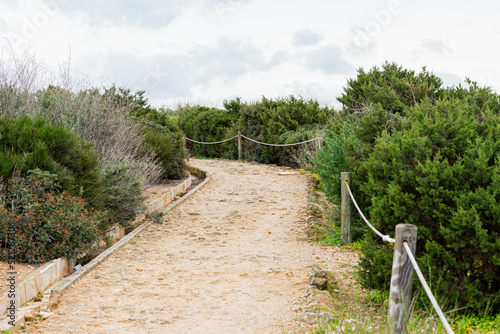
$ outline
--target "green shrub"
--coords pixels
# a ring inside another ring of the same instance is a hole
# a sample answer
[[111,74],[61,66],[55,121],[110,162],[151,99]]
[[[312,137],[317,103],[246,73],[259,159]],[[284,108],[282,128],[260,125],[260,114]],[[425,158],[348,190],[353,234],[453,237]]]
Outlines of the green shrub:
[[160,177],[161,167],[154,164],[154,157],[144,153],[141,149],[144,145],[144,140],[140,132],[141,127],[130,117],[130,113],[137,105],[129,90],[113,86],[102,90],[92,88],[73,91],[50,85],[49,87],[36,93],[36,97],[40,104],[37,111],[28,111],[34,115],[38,115],[46,119],[48,123],[60,126],[69,131],[77,133],[86,141],[94,144],[94,148],[98,155],[101,167],[109,163],[114,164],[126,158],[133,163],[137,163],[143,166],[139,174],[144,184],[148,185],[156,183]]
[[[293,137],[292,132],[301,132],[303,136],[299,135],[296,139],[302,138],[312,139],[310,135],[304,135],[307,130],[317,129],[326,123],[331,115],[331,110],[325,107],[320,107],[318,102],[313,100],[307,101],[301,98],[297,99],[293,95],[286,98],[278,99],[274,100],[263,97],[261,101],[247,106],[243,106],[240,111],[239,127],[244,135],[262,142],[273,144],[277,144],[292,143],[287,138]],[[244,141],[244,147],[245,151],[244,155],[247,160],[254,160],[266,163],[275,163],[279,164],[290,160],[285,156],[300,148],[289,148],[266,146]]]
[[[186,136],[191,139],[203,142],[217,142],[232,137],[236,127],[237,115],[233,111],[221,109],[196,106],[185,110],[180,116],[179,122]],[[236,139],[232,143],[224,144],[205,145],[194,143],[188,143],[190,149],[193,155],[200,155],[210,157],[220,158],[223,156],[228,157],[228,147],[231,152],[235,152],[234,147],[237,150]],[[236,154],[231,158],[237,158],[237,151]]]
[[104,179],[105,198],[104,203],[106,210],[106,220],[103,220],[99,229],[106,232],[108,227],[117,224],[124,226],[128,226],[131,222],[135,220],[137,214],[143,210],[143,200],[145,199],[142,195],[142,184],[141,180],[137,175],[138,171],[134,169],[135,166],[125,159],[120,162],[104,166],[102,172]]
[[98,158],[92,144],[86,142],[77,135],[57,126],[47,124],[44,119],[39,118],[34,120],[24,117],[17,119],[6,117],[0,117],[0,176],[7,178],[11,176],[14,170],[19,170],[22,175],[26,175],[27,171],[37,168],[56,174],[62,188],[74,196],[82,197],[93,207],[97,209],[103,209],[100,197],[103,191]]
[[443,93],[442,87],[442,80],[433,74],[428,72],[424,67],[421,72],[417,74],[412,70],[405,69],[395,63],[385,62],[381,68],[373,67],[370,71],[366,72],[362,68],[358,69],[357,76],[348,80],[347,87],[344,88],[344,93],[338,99],[343,105],[345,111],[349,113],[355,113],[362,112],[365,107],[370,106],[379,106],[386,111],[395,114],[402,114],[406,108],[414,105],[425,99],[430,99],[434,101],[441,97]]
[[353,147],[359,141],[355,135],[347,122],[344,122],[341,128],[336,132],[332,131],[324,140],[322,147],[319,151],[317,160],[318,166],[318,171],[321,181],[320,185],[322,190],[331,202],[340,204],[341,193],[340,172],[352,172],[350,161],[350,152],[349,148]]
[[18,170],[6,183],[3,196],[0,196],[0,258],[6,260],[9,252],[6,242],[9,225],[15,226],[16,261],[29,263],[40,263],[64,256],[71,258],[75,258],[90,251],[97,239],[98,233],[98,216],[94,211],[85,208],[85,202],[81,199],[72,196],[65,192],[59,193],[55,175],[37,170],[29,171],[27,177],[21,177]]
[[130,114],[137,124],[141,126],[140,132],[145,136],[146,151],[145,154],[153,156],[155,160],[161,164],[162,170],[162,177],[167,179],[179,179],[182,175],[185,169],[183,162],[185,155],[183,144],[183,135],[179,125],[179,116],[172,116],[166,109],[156,109],[150,106],[147,101],[143,96],[144,92],[140,91],[133,95],[126,91],[126,97],[122,96],[121,98],[128,99],[131,106]]
[[145,125],[142,130],[145,137],[145,153],[153,155],[162,167],[162,177],[166,179],[179,179],[182,175],[184,171],[183,158],[184,160],[184,151],[182,147],[182,139],[179,139],[180,133],[173,133],[166,131],[160,126],[153,123],[140,122]]
[[[312,161],[316,156],[318,148],[318,141],[314,141],[303,144],[281,147],[276,151],[276,158],[278,165],[289,166],[295,168],[309,167],[310,170],[312,165]],[[307,124],[302,126],[301,126],[295,130],[286,132],[279,136],[277,142],[280,144],[292,144],[307,141],[316,138],[324,138],[323,131],[319,125]]]
[[[401,130],[389,135],[386,131],[377,139],[373,151],[355,172],[355,177],[360,183],[361,202],[368,208],[371,221],[382,233],[394,235],[395,226],[401,222],[418,226],[417,257],[423,271],[437,293],[452,307],[466,307],[468,311],[481,311],[488,308],[494,312],[500,312],[500,225],[499,221],[500,209],[500,117],[497,111],[477,106],[475,97],[484,94],[486,90],[475,87],[468,92],[469,98],[463,99],[452,98],[433,102],[428,100],[416,105],[407,113],[408,117]],[[382,241],[373,240],[373,236],[368,236],[361,261],[361,276],[365,285],[381,289],[388,288],[392,259],[390,247],[381,245]],[[489,99],[498,106],[498,97],[489,91]]]
[[[340,187],[330,188],[329,181],[333,171],[332,167],[325,158],[332,158],[335,166],[341,161],[344,171],[357,169],[372,151],[376,139],[384,132],[391,133],[400,129],[407,116],[407,109],[426,99],[433,101],[444,95],[441,79],[424,69],[419,73],[405,69],[394,63],[386,63],[380,68],[374,67],[366,73],[361,67],[355,78],[350,78],[342,96],[337,99],[344,106],[341,111],[333,115],[331,139],[325,139],[327,143],[319,173],[326,177],[322,183],[330,198],[337,200],[340,196]],[[346,132],[347,127],[349,135],[347,141]]]

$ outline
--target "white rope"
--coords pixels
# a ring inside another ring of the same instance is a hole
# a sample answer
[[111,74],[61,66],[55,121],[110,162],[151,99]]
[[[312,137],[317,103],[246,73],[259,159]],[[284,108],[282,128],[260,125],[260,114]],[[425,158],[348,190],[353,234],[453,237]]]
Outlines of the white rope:
[[249,138],[243,135],[240,135],[244,138],[255,143],[268,146],[274,146],[281,147],[298,145],[314,141],[319,140],[323,140],[323,138],[316,138],[300,142],[296,143],[288,144],[272,144],[260,142],[256,140]]
[[238,135],[237,135],[233,137],[222,141],[214,142],[202,142],[190,139],[186,137],[184,138],[187,140],[195,143],[207,145],[216,144],[220,144],[234,139],[238,137]]
[[[243,135],[241,135],[241,137],[258,144],[269,146],[274,146],[281,147],[298,145],[318,140],[322,140],[324,139],[320,137],[300,142],[296,143],[286,144],[272,144],[260,142],[256,140],[247,137]],[[198,141],[185,137],[186,140],[196,143],[201,144],[207,145],[216,144],[220,144],[234,139],[238,137],[238,135],[237,135],[233,137],[222,141],[214,142],[202,142]]]
[[[454,333],[449,324],[438,304],[429,287],[426,282],[424,277],[420,270],[411,250],[406,240],[403,244],[409,257],[412,264],[425,290],[444,327],[449,334],[454,334]],[[395,243],[395,240],[391,238],[387,235],[384,235],[374,228],[368,221],[364,215],[361,211],[350,189],[349,185],[347,181],[345,181],[348,190],[351,198],[360,215],[371,229],[379,236],[385,241]]]
[[452,334],[454,333],[449,324],[438,304],[430,289],[425,280],[421,272],[409,246],[406,240],[403,244],[405,248],[407,253],[421,283],[439,317],[441,321],[447,332],[447,333]]
[[372,226],[361,211],[356,201],[353,196],[348,183],[346,180],[345,182],[351,198],[353,201],[353,202],[359,213],[369,227],[380,237],[385,241],[392,243],[395,243],[395,240],[387,235],[384,235]]

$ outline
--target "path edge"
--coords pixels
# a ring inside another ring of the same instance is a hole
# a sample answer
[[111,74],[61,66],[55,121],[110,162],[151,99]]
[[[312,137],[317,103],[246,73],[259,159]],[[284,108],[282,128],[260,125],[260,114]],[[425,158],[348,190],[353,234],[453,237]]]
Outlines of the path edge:
[[[127,243],[146,228],[154,222],[150,221],[145,223],[144,223],[136,228],[115,244],[106,250],[83,267],[66,278],[61,280],[55,284],[51,290],[50,300],[48,307],[49,310],[53,310],[59,303],[60,299],[69,288],[94,269],[116,251],[123,247]],[[192,174],[200,177],[200,175],[204,176],[204,180],[198,185],[179,199],[176,201],[170,204],[162,210],[166,211],[170,210],[181,203],[210,181],[210,174],[195,167],[187,166],[188,171]]]

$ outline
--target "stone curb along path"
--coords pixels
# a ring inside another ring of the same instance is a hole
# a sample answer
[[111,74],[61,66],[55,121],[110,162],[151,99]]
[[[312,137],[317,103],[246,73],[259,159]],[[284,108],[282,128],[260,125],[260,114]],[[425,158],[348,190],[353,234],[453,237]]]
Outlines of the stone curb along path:
[[[146,228],[154,222],[152,220],[141,225],[128,234],[118,242],[106,250],[79,270],[74,272],[73,274],[55,284],[51,290],[50,300],[48,306],[48,310],[53,310],[57,305],[61,297],[70,287],[72,285],[77,282],[116,251],[125,245]],[[198,185],[196,187],[176,201],[167,206],[164,210],[166,211],[170,210],[181,203],[190,196],[210,181],[210,175],[205,172],[201,172],[197,171],[196,174],[201,175],[199,174],[205,175],[204,181]],[[192,166],[190,169],[193,170]]]
[[[112,254],[125,245],[133,238],[154,222],[151,220],[142,224],[128,234],[123,237],[117,242],[81,268],[66,278],[57,281],[57,278],[69,272],[74,265],[74,260],[69,260],[65,258],[56,259],[37,269],[15,284],[17,289],[20,287],[24,289],[27,284],[36,285],[31,288],[37,290],[43,290],[51,284],[54,283],[51,289],[45,290],[42,297],[35,297],[35,301],[28,306],[20,307],[16,309],[16,318],[14,326],[9,324],[10,320],[9,318],[0,319],[0,332],[8,331],[26,322],[25,315],[28,315],[31,319],[31,314],[35,312],[41,314],[44,319],[53,314],[49,313],[58,305],[60,299],[69,288],[89,273]],[[210,175],[204,171],[188,166],[188,171],[192,174],[204,180],[194,188],[177,200],[173,202],[163,209],[160,202],[171,201],[175,198],[176,189],[186,188],[190,186],[191,182],[191,175],[188,184],[182,184],[169,191],[157,200],[153,202],[153,209],[160,209],[166,211],[170,210],[182,202],[210,181]],[[29,297],[25,291],[22,292],[22,298],[16,297],[16,305],[24,305]],[[3,299],[7,298],[7,294],[1,298]],[[140,216],[139,221],[145,218]],[[48,276],[43,274],[47,272]]]

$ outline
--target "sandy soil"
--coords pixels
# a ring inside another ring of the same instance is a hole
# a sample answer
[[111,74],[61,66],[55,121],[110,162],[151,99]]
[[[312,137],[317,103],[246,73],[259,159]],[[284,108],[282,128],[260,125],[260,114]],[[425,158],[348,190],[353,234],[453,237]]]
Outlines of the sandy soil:
[[28,326],[27,333],[265,333],[304,332],[308,326],[303,317],[305,306],[304,289],[308,286],[310,274],[319,269],[328,269],[344,276],[341,285],[347,287],[350,283],[350,268],[344,265],[357,261],[357,255],[337,248],[323,247],[304,241],[307,215],[307,180],[301,173],[278,174],[291,171],[276,167],[240,162],[190,159],[189,163],[212,174],[211,182],[166,215],[164,224],[154,224],[71,288],[63,298],[53,316],[38,324]]

